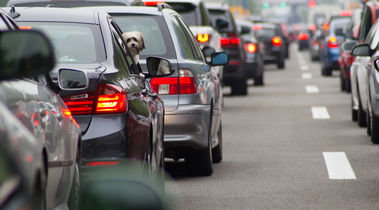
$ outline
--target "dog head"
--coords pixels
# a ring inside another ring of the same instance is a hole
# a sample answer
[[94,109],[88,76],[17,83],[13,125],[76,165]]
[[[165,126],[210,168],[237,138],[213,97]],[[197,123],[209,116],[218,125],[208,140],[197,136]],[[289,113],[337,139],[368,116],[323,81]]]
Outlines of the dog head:
[[141,32],[137,31],[133,31],[129,32],[126,32],[122,34],[122,37],[126,45],[126,46],[130,51],[133,56],[136,55],[138,55],[145,47],[144,40]]

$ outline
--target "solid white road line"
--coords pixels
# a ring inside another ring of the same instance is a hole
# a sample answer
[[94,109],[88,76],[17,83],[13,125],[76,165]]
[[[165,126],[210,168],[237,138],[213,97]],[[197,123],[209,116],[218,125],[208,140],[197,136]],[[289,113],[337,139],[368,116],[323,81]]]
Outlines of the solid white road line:
[[306,92],[311,94],[314,93],[319,93],[319,88],[317,86],[313,85],[306,85],[305,88]]
[[326,107],[322,106],[315,106],[311,108],[312,112],[313,119],[330,119],[330,116]]
[[312,74],[310,73],[303,73],[302,75],[302,79],[311,79],[312,78]]
[[303,65],[300,67],[301,71],[308,71],[309,69],[309,67],[305,65]]
[[356,179],[355,173],[354,172],[346,155],[345,152],[323,152],[323,154],[327,169],[329,175],[329,179],[340,180],[352,179]]

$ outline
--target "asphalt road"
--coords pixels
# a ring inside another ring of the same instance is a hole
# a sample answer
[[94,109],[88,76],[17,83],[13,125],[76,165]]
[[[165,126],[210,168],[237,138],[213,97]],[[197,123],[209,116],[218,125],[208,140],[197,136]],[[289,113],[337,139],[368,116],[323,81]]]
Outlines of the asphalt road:
[[[185,174],[183,163],[166,162],[167,170],[173,179],[167,182],[167,191],[173,198],[175,209],[338,209],[379,209],[379,147],[371,143],[364,129],[351,121],[350,108],[350,95],[339,90],[339,76],[337,71],[330,77],[322,77],[320,73],[320,63],[311,62],[307,51],[298,52],[296,45],[292,45],[290,58],[286,63],[286,70],[278,70],[275,65],[265,66],[265,87],[249,87],[248,97],[234,97],[228,96],[229,89],[225,88],[225,105],[223,116],[224,161],[214,165],[214,174],[209,177],[192,177]],[[306,86],[310,86],[307,93]]]

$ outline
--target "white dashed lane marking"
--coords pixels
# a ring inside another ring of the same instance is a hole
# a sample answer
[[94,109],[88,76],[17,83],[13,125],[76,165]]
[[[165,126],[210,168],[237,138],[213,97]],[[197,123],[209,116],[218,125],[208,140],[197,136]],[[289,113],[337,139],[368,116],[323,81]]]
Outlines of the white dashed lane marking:
[[313,119],[330,119],[330,116],[326,107],[322,106],[315,106],[311,108],[312,114]]
[[313,85],[306,85],[305,88],[306,92],[311,94],[315,93],[319,93],[319,88],[317,86]]
[[302,79],[311,79],[312,78],[312,74],[310,73],[303,73],[302,75]]
[[329,177],[329,179],[337,180],[356,179],[355,173],[354,172],[346,155],[345,152],[323,152],[323,154],[327,169]]
[[309,67],[305,65],[302,65],[300,68],[301,71],[308,71],[309,69]]

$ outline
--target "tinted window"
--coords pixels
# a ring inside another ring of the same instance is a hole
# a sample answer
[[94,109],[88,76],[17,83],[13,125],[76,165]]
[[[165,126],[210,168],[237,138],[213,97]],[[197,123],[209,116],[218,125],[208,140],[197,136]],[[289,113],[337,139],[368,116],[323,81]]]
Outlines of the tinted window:
[[268,38],[276,36],[275,35],[275,29],[271,28],[262,28],[261,30],[257,30],[256,33],[258,37],[268,37]]
[[95,63],[104,61],[106,56],[100,30],[97,25],[82,24],[70,23],[52,23],[30,22],[25,22],[23,23],[19,23],[20,26],[30,26],[35,29],[39,29],[45,32],[46,34],[51,40],[55,50],[57,61],[61,63]]
[[360,30],[358,39],[361,43],[362,42],[365,40],[368,33],[371,27],[371,10],[366,6],[363,13],[362,18]]
[[154,55],[160,56],[168,58],[174,58],[175,56],[174,50],[168,50],[173,48],[172,40],[170,38],[169,32],[163,18],[159,16],[133,15],[128,15],[112,14],[113,17],[122,31],[124,32],[131,31],[137,31],[142,32],[145,46],[145,49],[141,51],[140,55],[142,59],[143,58]]
[[221,32],[230,32],[237,33],[237,27],[232,15],[229,11],[227,11],[220,9],[209,9],[209,12],[212,20],[212,24],[215,25],[216,25],[216,20],[218,19],[222,19],[228,22],[228,27],[224,29],[221,30]]
[[189,41],[188,40],[186,33],[180,25],[177,19],[175,17],[173,18],[172,19],[173,27],[180,46],[180,52],[182,57],[188,59],[196,59],[196,57],[193,52]]
[[201,21],[198,17],[196,9],[196,6],[191,3],[169,3],[175,11],[177,11],[183,18],[186,24],[190,26],[202,25],[200,21]]

